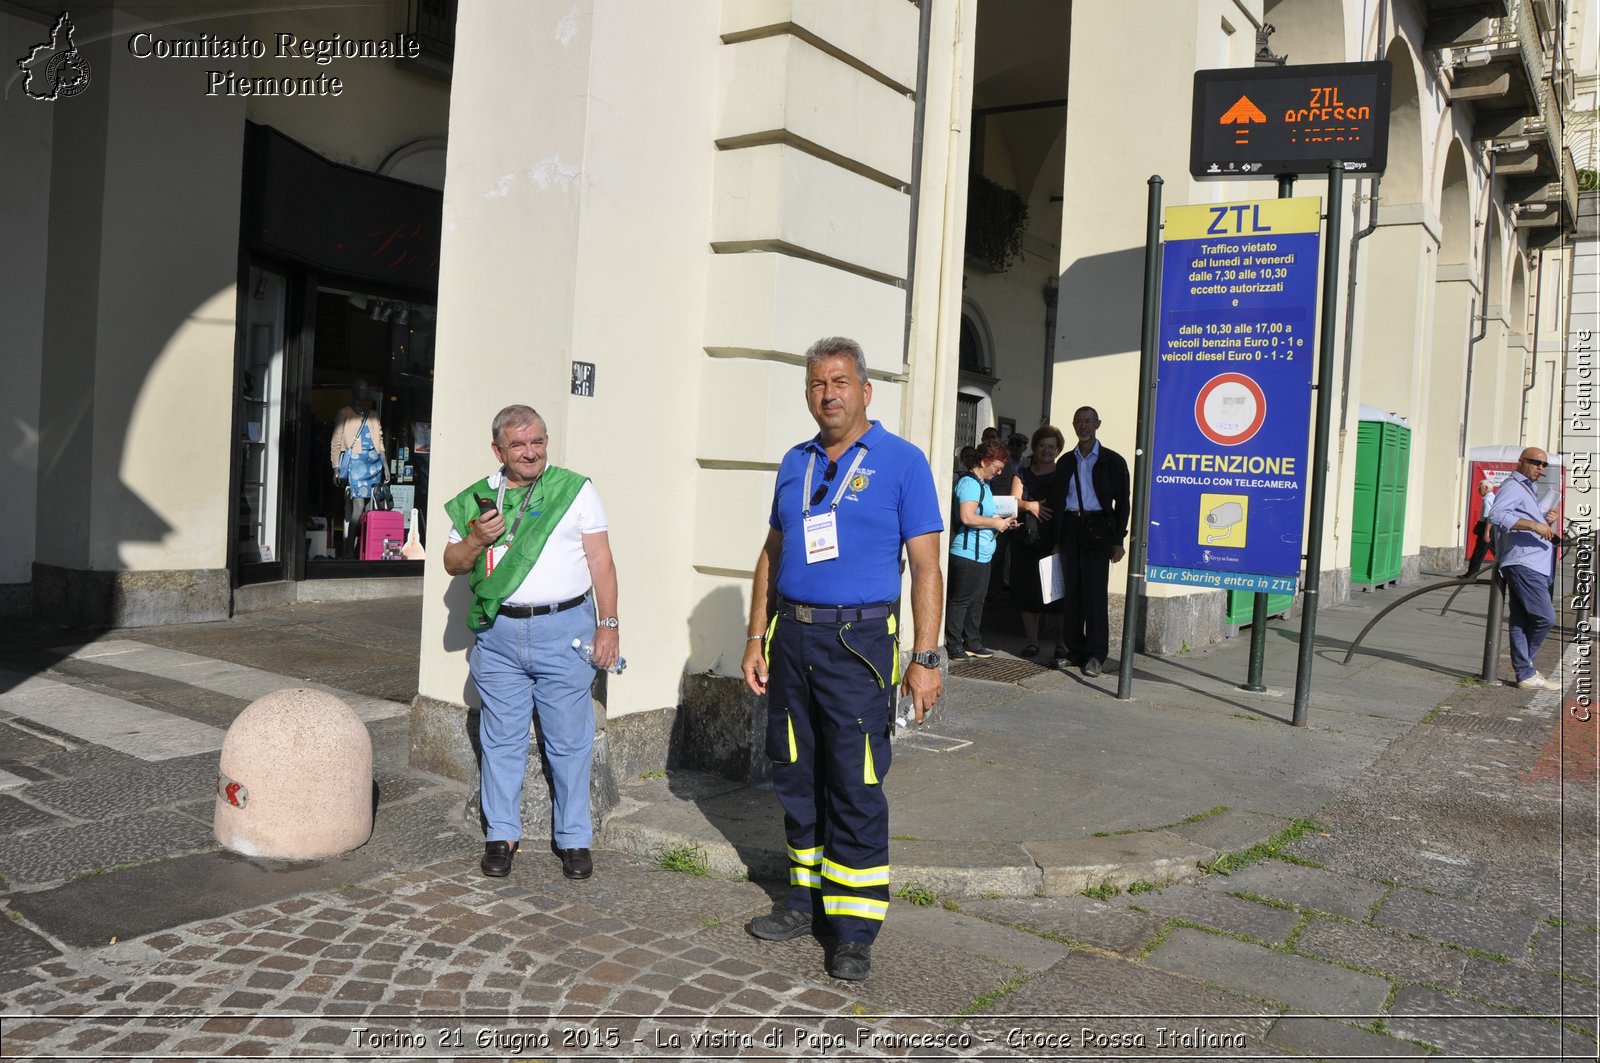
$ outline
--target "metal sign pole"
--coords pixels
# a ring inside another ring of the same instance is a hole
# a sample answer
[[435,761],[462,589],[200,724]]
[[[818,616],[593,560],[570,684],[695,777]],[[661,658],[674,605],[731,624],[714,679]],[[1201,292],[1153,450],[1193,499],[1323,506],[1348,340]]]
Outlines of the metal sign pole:
[[[1247,692],[1261,693],[1267,691],[1263,678],[1269,605],[1267,593],[1257,592],[1253,594],[1250,649],[1247,680],[1243,687]],[[1278,175],[1278,199],[1292,198],[1296,174]]]
[[1333,399],[1333,371],[1338,272],[1342,213],[1342,162],[1335,160],[1329,163],[1326,232],[1326,251],[1324,262],[1315,431],[1312,465],[1312,480],[1303,609],[1292,723],[1298,727],[1305,727],[1309,697],[1320,581],[1331,411]]
[[1158,324],[1162,179],[1158,174],[1149,178],[1146,253],[1141,334],[1141,358],[1139,382],[1134,484],[1128,553],[1128,564],[1117,696],[1119,700],[1130,700],[1134,645],[1142,618],[1142,607],[1146,591],[1145,574],[1147,545],[1153,424],[1151,415],[1157,371],[1156,351]]

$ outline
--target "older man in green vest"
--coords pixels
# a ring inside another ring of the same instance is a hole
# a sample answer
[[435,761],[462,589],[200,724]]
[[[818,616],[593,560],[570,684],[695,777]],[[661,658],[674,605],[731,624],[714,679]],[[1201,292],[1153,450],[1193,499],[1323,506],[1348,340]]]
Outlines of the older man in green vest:
[[[594,728],[590,692],[595,668],[611,668],[619,658],[616,574],[600,497],[586,476],[547,463],[548,433],[542,417],[529,406],[511,404],[493,418],[491,449],[501,468],[454,496],[445,507],[452,524],[443,565],[452,576],[467,575],[475,598],[468,620],[477,638],[471,654],[471,674],[480,696],[480,801],[488,832],[481,871],[492,878],[508,875],[522,837],[521,796],[528,763],[530,725],[536,716],[552,783],[552,847],[569,879],[587,879],[592,874],[592,823],[589,794]],[[593,664],[574,650],[573,640],[593,645]]]

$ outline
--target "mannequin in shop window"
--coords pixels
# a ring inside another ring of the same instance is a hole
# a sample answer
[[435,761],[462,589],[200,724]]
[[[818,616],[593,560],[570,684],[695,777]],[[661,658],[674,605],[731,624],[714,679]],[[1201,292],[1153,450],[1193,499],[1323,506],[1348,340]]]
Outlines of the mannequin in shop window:
[[376,413],[368,409],[369,389],[366,381],[358,379],[352,383],[350,404],[338,411],[330,448],[330,458],[334,476],[344,494],[344,557],[356,557],[359,524],[362,518],[374,506],[374,488],[388,481],[387,461],[380,421]]

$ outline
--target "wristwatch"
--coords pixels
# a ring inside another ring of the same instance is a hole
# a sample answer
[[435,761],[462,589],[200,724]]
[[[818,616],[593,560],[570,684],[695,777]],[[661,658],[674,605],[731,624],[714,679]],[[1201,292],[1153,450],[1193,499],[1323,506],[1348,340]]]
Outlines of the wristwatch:
[[609,628],[614,630],[619,627],[619,622],[618,618],[613,616],[602,618],[597,621],[597,627]]
[[911,663],[920,665],[927,668],[937,670],[940,666],[940,657],[938,649],[911,653]]

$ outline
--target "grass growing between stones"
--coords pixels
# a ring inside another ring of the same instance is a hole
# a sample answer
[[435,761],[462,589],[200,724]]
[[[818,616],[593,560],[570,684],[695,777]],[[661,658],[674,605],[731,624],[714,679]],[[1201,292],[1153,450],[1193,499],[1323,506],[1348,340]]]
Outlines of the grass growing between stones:
[[925,907],[934,905],[938,900],[936,893],[932,890],[915,882],[905,882],[894,895],[914,906]]
[[1106,832],[1095,832],[1090,836],[1097,837],[1106,837],[1119,836],[1138,833],[1170,830],[1200,822],[1206,819],[1220,814],[1229,810],[1229,806],[1220,805],[1186,817],[1175,822],[1157,826],[1136,828],[1129,828]]
[[1095,886],[1084,889],[1082,895],[1101,901],[1107,901],[1121,893],[1121,888],[1113,883],[1106,881]]
[[691,875],[697,877],[709,877],[710,869],[706,856],[700,846],[684,844],[664,849],[658,855],[656,867],[660,870],[669,871]]
[[1023,975],[1008,979],[991,991],[976,998],[952,1018],[949,1024],[953,1025],[957,1021],[971,1017],[988,1009],[1029,982],[1029,976]]
[[1503,954],[1493,952],[1476,947],[1460,945],[1449,941],[1440,941],[1439,944],[1446,948],[1468,956],[1486,960],[1503,965],[1508,965],[1512,963],[1511,959]]
[[1294,863],[1302,861],[1283,851],[1286,847],[1303,837],[1323,830],[1323,826],[1313,819],[1297,819],[1268,840],[1246,849],[1223,853],[1204,868],[1207,872],[1228,875],[1264,859],[1272,858]]
[[666,778],[666,771],[659,769],[643,772],[639,777],[641,781],[648,781]]

